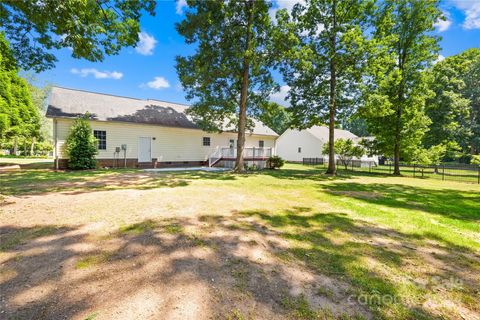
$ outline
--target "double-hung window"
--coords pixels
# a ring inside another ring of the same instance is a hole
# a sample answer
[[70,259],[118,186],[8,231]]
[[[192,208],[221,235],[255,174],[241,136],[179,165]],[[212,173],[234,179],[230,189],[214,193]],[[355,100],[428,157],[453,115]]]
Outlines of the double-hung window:
[[106,131],[98,130],[94,130],[93,135],[94,133],[94,137],[98,140],[98,149],[101,150],[106,150]]

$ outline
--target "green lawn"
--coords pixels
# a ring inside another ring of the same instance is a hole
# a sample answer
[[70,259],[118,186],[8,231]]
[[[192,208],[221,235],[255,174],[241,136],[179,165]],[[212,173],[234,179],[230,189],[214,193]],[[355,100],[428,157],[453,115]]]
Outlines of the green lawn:
[[[432,179],[417,179],[347,172],[333,178],[323,175],[323,168],[289,164],[280,170],[238,175],[227,173],[185,172],[147,174],[136,170],[98,170],[82,172],[55,172],[47,170],[26,170],[0,174],[0,193],[9,201],[18,197],[46,197],[55,192],[64,192],[73,203],[68,214],[53,217],[43,212],[41,206],[35,211],[0,216],[2,225],[22,224],[23,219],[32,219],[28,223],[40,226],[48,221],[48,228],[69,228],[106,221],[116,230],[115,237],[137,236],[158,231],[170,236],[182,236],[196,244],[220,252],[221,240],[212,236],[220,228],[263,239],[274,237],[286,242],[284,246],[273,246],[269,253],[276,257],[278,265],[302,266],[317,275],[342,283],[341,293],[327,286],[315,289],[318,296],[335,304],[349,299],[367,310],[367,317],[383,319],[477,319],[480,313],[480,185],[440,181]],[[292,318],[328,318],[330,313],[311,301],[317,301],[306,294],[297,296],[286,296],[278,302]],[[123,201],[115,196],[127,190],[136,192],[148,201],[150,196],[161,195],[141,210],[157,208],[155,212],[141,214],[121,205],[111,214],[104,214],[100,204]],[[13,250],[20,244],[45,235],[45,231],[2,234],[3,251]],[[77,261],[77,269],[89,268],[91,264],[107,264],[115,254],[98,252]],[[256,299],[258,293],[248,281],[248,268],[259,267],[247,259],[245,270],[232,273],[234,277],[245,277],[241,290],[252,290],[248,299]],[[96,204],[90,197],[88,208],[79,202],[80,196],[101,194],[103,199]],[[239,319],[242,314],[241,308],[231,311]],[[196,215],[195,222],[184,222]],[[189,232],[193,223],[199,228]],[[274,276],[283,279],[281,271]],[[350,314],[352,318],[364,316]]]

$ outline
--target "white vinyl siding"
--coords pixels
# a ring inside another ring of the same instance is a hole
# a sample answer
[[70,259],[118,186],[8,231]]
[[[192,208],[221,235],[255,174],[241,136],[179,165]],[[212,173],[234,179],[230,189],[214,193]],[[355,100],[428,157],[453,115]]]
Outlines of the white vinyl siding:
[[[202,161],[207,160],[209,155],[215,151],[217,147],[228,147],[230,139],[236,139],[237,133],[207,133],[210,138],[210,146],[203,146],[203,137],[206,137],[206,132],[200,130],[179,128],[175,128],[151,125],[115,122],[89,121],[93,130],[102,130],[107,132],[106,141],[107,150],[100,150],[96,158],[103,159],[113,158],[115,147],[119,147],[123,144],[127,144],[127,158],[132,159],[138,159],[138,149],[139,137],[152,137],[152,146],[151,150],[152,158],[157,158],[160,162],[189,161]],[[58,118],[57,136],[58,144],[59,158],[66,158],[63,152],[63,145],[68,135],[68,131],[74,120]],[[246,139],[246,147],[258,147],[258,141],[263,140],[266,147],[274,147],[276,136],[271,136],[253,135],[247,134]],[[123,157],[123,151],[120,151],[120,157]]]
[[289,161],[301,162],[303,158],[322,157],[322,152],[323,142],[316,138],[307,131],[305,130],[300,131],[292,129],[289,129],[277,139],[276,148],[276,154],[286,160]]

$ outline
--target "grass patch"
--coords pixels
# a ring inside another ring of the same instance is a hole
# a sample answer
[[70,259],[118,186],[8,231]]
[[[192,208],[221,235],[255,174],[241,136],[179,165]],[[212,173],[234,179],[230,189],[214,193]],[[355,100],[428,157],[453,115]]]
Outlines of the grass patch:
[[98,315],[98,313],[93,313],[89,315],[83,320],[92,320],[96,319],[96,318]]
[[0,251],[7,251],[12,249],[17,246],[32,240],[38,238],[51,235],[56,233],[60,230],[56,227],[50,226],[46,226],[44,227],[37,227],[21,229],[14,229],[9,232],[5,232],[4,234],[0,234]]
[[76,269],[85,269],[97,266],[103,263],[107,262],[111,259],[112,253],[108,252],[101,252],[103,253],[95,254],[84,257],[77,261],[75,265]]
[[174,223],[166,225],[163,227],[166,233],[174,235],[183,233],[184,229],[183,228],[180,224]]
[[120,227],[119,232],[120,234],[133,235],[139,235],[147,232],[152,230],[156,227],[156,223],[152,220],[148,220],[143,222]]

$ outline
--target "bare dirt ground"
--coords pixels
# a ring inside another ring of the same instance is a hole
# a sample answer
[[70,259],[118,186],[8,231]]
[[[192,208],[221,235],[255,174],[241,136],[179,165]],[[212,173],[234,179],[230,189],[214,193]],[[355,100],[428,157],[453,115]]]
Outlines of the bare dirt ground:
[[[7,196],[0,200],[0,319],[297,319],[372,318],[365,308],[348,298],[352,288],[342,281],[313,273],[298,260],[281,258],[288,246],[288,242],[244,211],[265,207],[281,198],[255,198],[249,193],[228,192],[228,186],[218,189],[192,184],[187,189],[177,188],[125,189],[89,192],[72,183],[60,187],[68,190],[64,192],[46,192]],[[110,181],[96,178],[94,184],[119,186],[131,184],[136,186],[149,175],[125,175]],[[182,186],[182,181],[175,181],[174,186]],[[289,198],[284,196],[285,205],[289,205]]]

